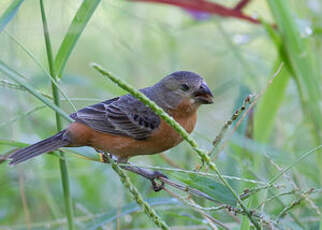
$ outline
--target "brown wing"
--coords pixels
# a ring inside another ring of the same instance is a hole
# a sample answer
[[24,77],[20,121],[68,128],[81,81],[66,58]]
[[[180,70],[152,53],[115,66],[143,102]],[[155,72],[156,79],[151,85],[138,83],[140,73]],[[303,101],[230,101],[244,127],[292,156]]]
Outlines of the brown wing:
[[70,115],[75,121],[81,122],[98,131],[118,135],[128,136],[140,140],[146,139],[153,131],[159,127],[160,123],[160,117],[153,112],[153,111],[138,100],[130,95],[126,95],[124,96],[115,98],[92,105],[82,109],[77,112]]

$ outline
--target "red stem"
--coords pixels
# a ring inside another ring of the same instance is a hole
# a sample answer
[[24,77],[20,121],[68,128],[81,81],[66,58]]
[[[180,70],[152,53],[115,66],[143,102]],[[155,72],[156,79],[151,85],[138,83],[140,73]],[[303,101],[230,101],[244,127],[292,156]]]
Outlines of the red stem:
[[[232,17],[248,21],[255,24],[260,24],[260,21],[242,13],[239,9],[231,9],[213,2],[209,2],[205,0],[132,0],[130,1],[143,2],[147,2],[165,4],[172,5],[191,10],[209,13],[219,15],[223,17]],[[240,4],[242,5],[241,8],[245,6],[247,4],[248,0],[242,0],[236,7]]]
[[236,10],[240,11],[251,1],[249,0],[241,0],[234,8],[234,10]]

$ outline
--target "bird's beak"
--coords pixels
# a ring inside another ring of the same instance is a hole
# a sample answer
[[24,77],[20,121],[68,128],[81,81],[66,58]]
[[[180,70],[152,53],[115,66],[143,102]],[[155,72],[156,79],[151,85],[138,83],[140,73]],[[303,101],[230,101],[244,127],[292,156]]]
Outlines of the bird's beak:
[[203,82],[200,86],[200,88],[199,89],[195,91],[193,95],[195,99],[199,102],[203,104],[212,104],[213,102],[213,95],[206,83]]

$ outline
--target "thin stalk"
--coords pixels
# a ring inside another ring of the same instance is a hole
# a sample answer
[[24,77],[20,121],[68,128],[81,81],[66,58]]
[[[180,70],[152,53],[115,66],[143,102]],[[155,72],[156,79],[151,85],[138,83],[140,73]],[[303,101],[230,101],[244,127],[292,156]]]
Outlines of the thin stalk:
[[119,175],[120,179],[123,184],[129,191],[137,203],[139,205],[140,205],[143,210],[148,217],[154,222],[156,226],[160,227],[163,230],[169,230],[169,228],[166,222],[162,220],[158,214],[155,211],[148,203],[148,202],[144,201],[143,198],[138,190],[133,184],[130,180],[126,173],[119,166],[114,160],[110,159],[108,155],[104,155],[108,160],[111,164],[115,172]]
[[176,198],[181,201],[186,205],[191,207],[196,211],[200,213],[203,217],[209,221],[208,223],[212,229],[217,229],[217,227],[215,226],[213,227],[211,223],[221,226],[224,229],[229,230],[229,228],[225,225],[213,217],[209,214],[204,211],[207,210],[218,210],[223,209],[226,207],[223,205],[217,207],[209,208],[204,208],[195,203],[191,198],[185,198],[166,188],[164,188],[165,191],[169,193],[169,195],[170,195]]
[[59,84],[54,77],[53,78],[47,70],[46,70],[32,53],[30,50],[29,50],[19,41],[10,33],[8,31],[4,30],[4,33],[11,39],[27,54],[39,67],[49,78],[53,85],[54,84],[56,86],[62,95],[69,103],[76,112],[77,110],[75,106],[72,102],[70,98],[68,97],[64,91],[64,90],[59,87]]
[[70,122],[73,122],[73,120],[60,108],[49,100],[47,99],[52,97],[48,97],[48,95],[44,94],[41,93],[36,90],[29,84],[22,79],[24,79],[23,75],[22,75],[9,67],[4,63],[0,60],[0,72],[4,73],[6,75],[24,88],[25,90],[45,104],[50,108],[55,111],[59,113],[61,117],[65,119]]
[[320,145],[314,148],[309,151],[302,154],[301,157],[300,157],[294,161],[288,166],[279,172],[277,175],[270,179],[269,183],[267,184],[271,185],[283,175],[296,164],[300,161],[307,157],[318,150],[322,148],[322,145]]
[[[61,158],[59,160],[63,192],[64,193],[65,209],[66,209],[67,219],[69,230],[73,230],[74,228],[72,200],[70,192],[70,185],[69,181],[68,170],[66,160],[64,156],[64,153],[60,151]],[[49,33],[43,2],[43,0],[40,0],[40,5],[43,25],[44,35],[46,46],[47,54],[49,69],[50,74],[57,84],[56,72],[54,66],[54,60],[51,46]],[[60,108],[60,100],[57,85],[52,82],[51,84],[52,88],[52,92],[55,105]],[[62,131],[62,121],[60,116],[56,111],[56,121],[57,131]]]

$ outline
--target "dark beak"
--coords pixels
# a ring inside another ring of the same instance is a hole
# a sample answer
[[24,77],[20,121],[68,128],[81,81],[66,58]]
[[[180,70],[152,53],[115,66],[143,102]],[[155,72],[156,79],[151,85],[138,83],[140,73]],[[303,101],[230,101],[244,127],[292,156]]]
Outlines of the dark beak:
[[193,95],[195,99],[199,102],[203,104],[212,104],[213,102],[213,95],[208,86],[204,83],[202,83],[197,91],[195,91]]

